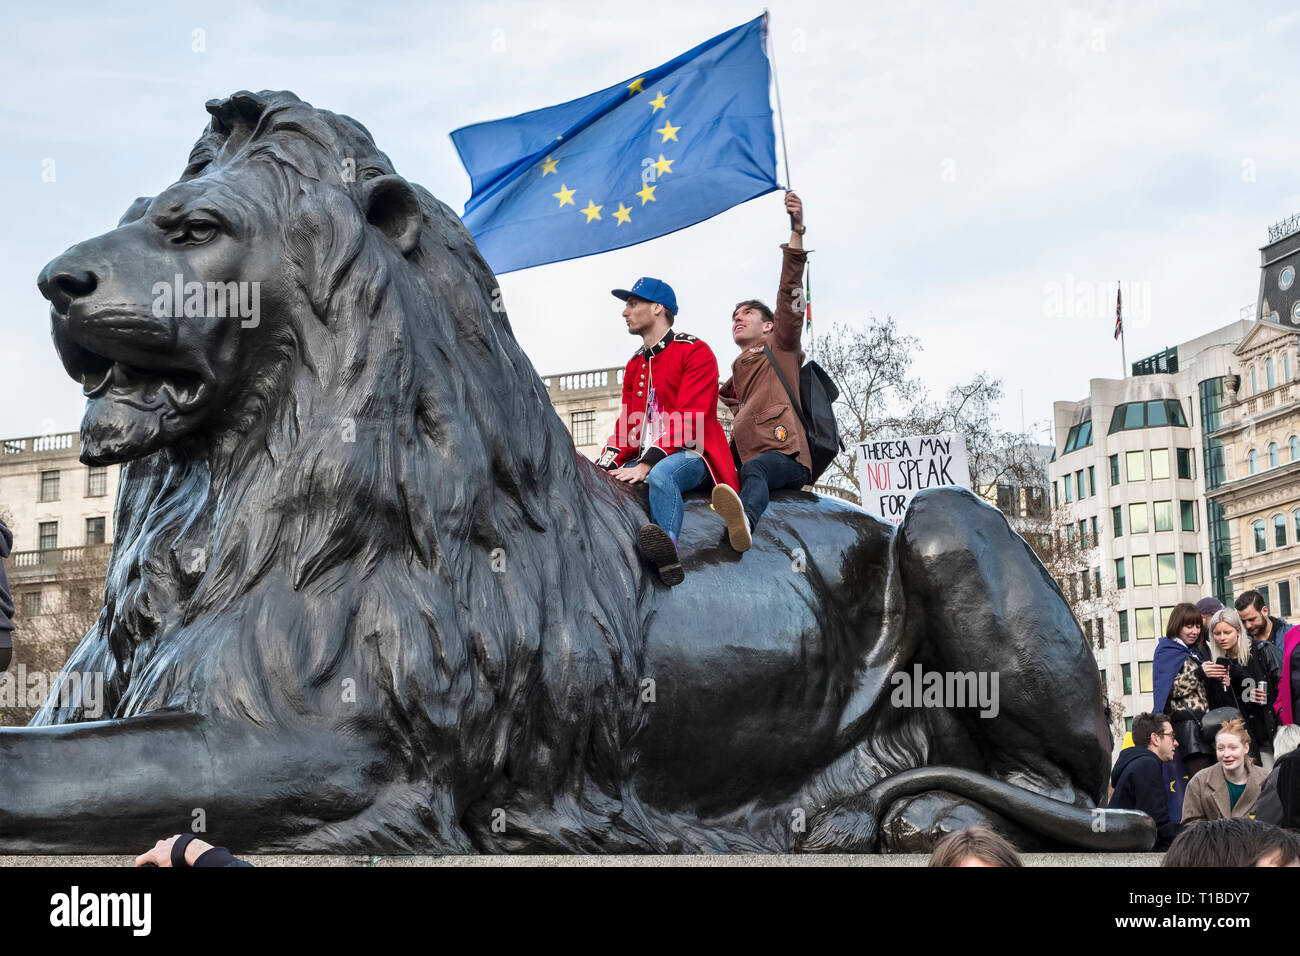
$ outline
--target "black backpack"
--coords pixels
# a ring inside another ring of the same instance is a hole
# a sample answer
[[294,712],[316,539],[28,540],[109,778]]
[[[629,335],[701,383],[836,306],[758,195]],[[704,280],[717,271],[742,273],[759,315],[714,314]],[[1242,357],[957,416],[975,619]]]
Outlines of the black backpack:
[[812,461],[810,483],[815,483],[837,455],[845,450],[833,411],[833,403],[838,398],[839,390],[828,374],[814,361],[808,361],[800,368],[800,394],[798,400],[767,345],[763,350],[782,384],[804,428]]

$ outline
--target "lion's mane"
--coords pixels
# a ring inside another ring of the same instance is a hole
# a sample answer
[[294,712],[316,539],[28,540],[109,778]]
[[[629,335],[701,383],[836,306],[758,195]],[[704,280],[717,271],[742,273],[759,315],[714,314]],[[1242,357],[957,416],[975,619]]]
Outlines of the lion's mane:
[[[363,814],[297,845],[307,847],[592,849],[611,826],[627,771],[622,745],[636,730],[642,606],[649,586],[630,547],[641,506],[580,457],[498,304],[497,282],[456,215],[418,185],[423,224],[417,248],[406,257],[365,219],[359,191],[367,179],[395,172],[362,125],[279,92],[241,93],[207,104],[212,117],[181,178],[219,177],[238,202],[271,203],[301,298],[298,309],[254,356],[222,426],[123,465],[104,611],[66,668],[106,673],[107,716],[125,717],[169,707],[243,720],[267,728],[311,725],[342,735],[370,735],[388,749],[397,777]],[[32,724],[87,720],[82,706],[61,708],[53,696]],[[496,808],[509,815],[509,843],[489,835]]]

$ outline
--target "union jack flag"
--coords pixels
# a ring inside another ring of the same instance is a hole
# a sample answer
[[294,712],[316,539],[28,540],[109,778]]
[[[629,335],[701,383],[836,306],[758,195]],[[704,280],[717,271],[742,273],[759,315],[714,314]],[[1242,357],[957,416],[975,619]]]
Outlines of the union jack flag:
[[1122,313],[1121,290],[1117,283],[1117,293],[1116,316],[1114,335],[1114,339],[1119,339],[1123,331],[1122,322]]

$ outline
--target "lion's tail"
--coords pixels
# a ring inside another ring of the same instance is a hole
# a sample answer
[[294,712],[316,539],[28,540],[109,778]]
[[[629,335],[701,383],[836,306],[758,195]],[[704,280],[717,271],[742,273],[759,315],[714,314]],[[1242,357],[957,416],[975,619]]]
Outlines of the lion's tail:
[[861,794],[831,808],[815,819],[800,849],[816,852],[874,852],[880,850],[880,821],[893,802],[905,798],[939,789],[971,800],[1048,839],[1085,850],[1116,852],[1150,850],[1156,839],[1155,823],[1148,815],[1135,811],[1080,807],[968,770],[951,767],[936,766],[913,769],[888,777]]

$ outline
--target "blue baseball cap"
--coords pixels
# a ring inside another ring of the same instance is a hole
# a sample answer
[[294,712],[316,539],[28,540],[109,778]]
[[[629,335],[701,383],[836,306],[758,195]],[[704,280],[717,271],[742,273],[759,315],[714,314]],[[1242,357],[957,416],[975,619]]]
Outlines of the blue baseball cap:
[[626,301],[631,295],[663,306],[676,316],[678,310],[675,295],[671,286],[661,280],[649,277],[642,277],[637,280],[630,290],[618,289],[612,290],[612,294],[619,299]]

